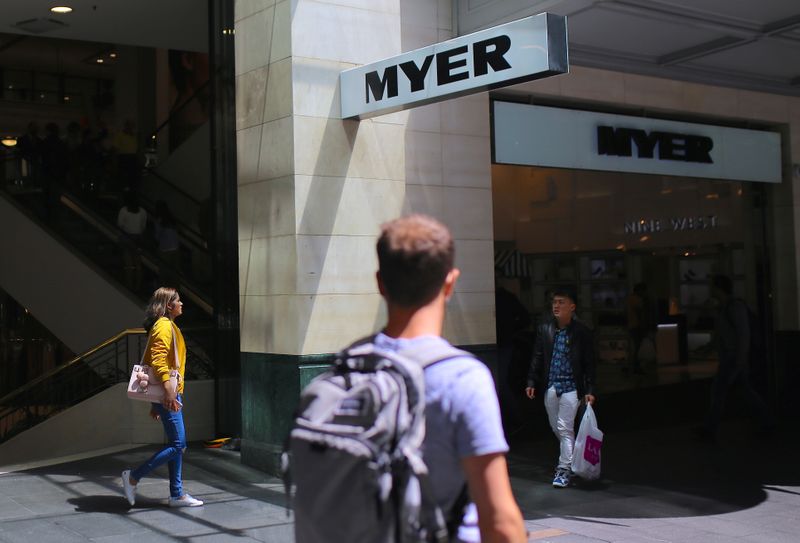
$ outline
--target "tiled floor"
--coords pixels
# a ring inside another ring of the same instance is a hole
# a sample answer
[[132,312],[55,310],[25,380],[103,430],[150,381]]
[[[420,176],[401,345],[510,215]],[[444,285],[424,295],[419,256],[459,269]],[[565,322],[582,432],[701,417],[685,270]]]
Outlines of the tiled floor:
[[[796,421],[768,442],[754,437],[745,421],[726,424],[717,445],[694,443],[687,429],[682,427],[606,435],[603,453],[604,477],[600,482],[555,490],[550,484],[552,464],[557,455],[555,439],[547,435],[515,446],[509,457],[514,490],[530,531],[530,541],[566,543],[619,542],[797,542],[800,538],[800,467],[795,465],[800,437]],[[163,504],[168,492],[165,478],[148,478],[141,482],[136,506],[131,508],[121,495],[119,472],[145,459],[153,448],[146,447],[84,460],[0,475],[0,541],[19,543],[59,542],[258,541],[281,543],[293,541],[292,517],[287,515],[282,482],[239,464],[237,453],[191,447],[185,461],[185,489],[206,501],[204,508],[172,510]]]

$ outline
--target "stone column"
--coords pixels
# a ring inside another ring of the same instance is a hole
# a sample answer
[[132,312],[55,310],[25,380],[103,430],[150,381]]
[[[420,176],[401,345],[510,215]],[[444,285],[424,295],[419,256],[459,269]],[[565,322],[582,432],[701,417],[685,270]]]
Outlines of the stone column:
[[339,72],[452,37],[450,0],[353,0],[346,2],[295,0],[256,2],[239,0],[236,17],[237,97],[237,144],[239,151],[239,211],[243,432],[243,462],[272,471],[301,386],[320,371],[333,353],[350,341],[381,328],[386,314],[375,284],[375,242],[380,223],[408,212],[426,212],[448,223],[456,238],[457,262],[463,277],[451,302],[446,323],[446,337],[458,345],[494,344],[493,252],[491,202],[489,104],[486,94],[362,121],[340,120]]

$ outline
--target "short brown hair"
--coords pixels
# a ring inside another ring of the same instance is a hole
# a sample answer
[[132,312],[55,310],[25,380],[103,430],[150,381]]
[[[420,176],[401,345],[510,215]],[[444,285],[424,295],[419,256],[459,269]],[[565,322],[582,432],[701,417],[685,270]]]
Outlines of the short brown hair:
[[454,268],[454,245],[452,237],[446,226],[431,217],[417,214],[396,219],[382,225],[381,234],[377,243],[379,270],[387,300],[404,307],[412,307],[421,306],[431,301],[440,291],[449,272]]

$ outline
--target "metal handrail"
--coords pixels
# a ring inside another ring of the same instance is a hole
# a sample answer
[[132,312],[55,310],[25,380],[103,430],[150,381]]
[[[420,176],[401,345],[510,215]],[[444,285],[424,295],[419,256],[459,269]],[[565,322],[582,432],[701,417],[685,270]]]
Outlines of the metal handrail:
[[[98,231],[115,243],[119,243],[125,240],[126,236],[116,225],[112,225],[83,204],[76,198],[64,190],[60,197],[60,202]],[[195,286],[184,278],[180,279],[179,289],[183,293],[209,315],[213,315],[213,306],[201,293],[200,289]],[[157,273],[163,264],[154,257],[143,252],[141,255],[143,264],[153,271]]]
[[168,185],[174,190],[189,200],[196,205],[200,206],[202,202],[187,192],[182,189],[159,173],[155,170],[157,169],[150,167],[144,169],[147,173],[152,175],[156,177],[163,182]]
[[[17,389],[0,398],[0,443],[23,431],[119,382],[126,382],[131,368],[141,357],[146,346],[141,337],[147,333],[141,328],[132,328],[121,332]],[[187,356],[193,359],[191,365],[206,371],[199,378],[214,377],[210,362],[197,353],[187,343]],[[131,337],[136,337],[136,343],[130,344]]]
[[[176,220],[176,229],[180,236],[180,241],[204,252],[208,252],[208,244],[200,232],[180,221]],[[142,194],[139,194],[140,203],[146,210],[149,214],[155,215],[156,204],[153,200]],[[157,175],[161,180],[161,177]]]
[[209,79],[194,91],[192,95],[170,112],[166,120],[161,123],[151,134],[150,138],[155,139],[160,131],[172,122],[174,116],[183,110],[187,105],[195,100],[201,91],[205,90],[205,88],[209,86],[211,79]]
[[87,358],[102,349],[129,335],[142,335],[147,332],[142,328],[135,328],[133,329],[127,329],[121,332],[92,348],[86,352],[54,368],[28,383],[18,388],[0,399],[0,406],[7,403],[16,396],[24,393],[33,388],[45,380]]

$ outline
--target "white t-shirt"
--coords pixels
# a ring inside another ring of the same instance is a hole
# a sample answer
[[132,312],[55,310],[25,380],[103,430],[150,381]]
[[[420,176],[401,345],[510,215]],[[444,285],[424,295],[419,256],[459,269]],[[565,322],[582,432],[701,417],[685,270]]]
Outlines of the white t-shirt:
[[147,214],[145,210],[140,207],[138,212],[134,213],[129,211],[127,206],[123,206],[118,213],[117,224],[126,234],[138,236],[143,234],[145,230],[147,222]]

